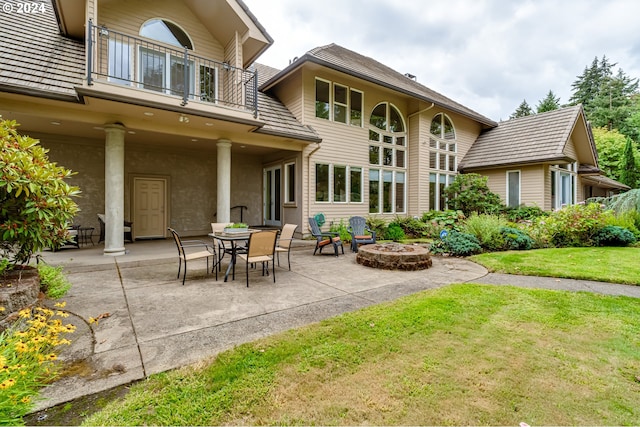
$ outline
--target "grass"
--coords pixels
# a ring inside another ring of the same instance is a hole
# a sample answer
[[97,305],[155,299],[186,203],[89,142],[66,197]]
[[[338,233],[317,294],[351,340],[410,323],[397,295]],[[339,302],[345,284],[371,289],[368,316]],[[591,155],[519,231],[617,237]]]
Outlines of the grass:
[[350,313],[310,326],[237,347],[199,365],[157,375],[133,386],[129,394],[84,421],[91,425],[224,425],[516,425],[522,421],[532,425],[640,425],[640,299],[580,293],[461,284],[421,293],[392,302]]
[[550,277],[582,279],[636,285],[640,285],[640,248],[628,247],[600,247],[596,248],[559,248],[522,251],[493,252],[473,256],[468,258],[482,265],[492,272]]

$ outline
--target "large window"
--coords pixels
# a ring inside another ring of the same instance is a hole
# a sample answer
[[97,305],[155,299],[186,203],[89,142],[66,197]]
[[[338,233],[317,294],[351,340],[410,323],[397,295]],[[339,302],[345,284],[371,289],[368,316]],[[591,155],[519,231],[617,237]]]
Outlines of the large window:
[[405,183],[406,173],[406,128],[402,115],[396,107],[389,103],[384,102],[375,106],[370,117],[369,140],[369,162],[374,168],[370,169],[369,189],[370,205],[369,213],[404,213],[406,209],[406,187]]
[[359,91],[340,84],[316,78],[315,83],[315,117],[360,127],[362,126],[363,93]]
[[316,201],[320,202],[349,203],[362,203],[362,191],[363,184],[362,171],[362,167],[343,165],[316,164]]
[[445,114],[439,113],[432,118],[430,129],[429,148],[430,190],[429,197],[431,210],[443,210],[447,209],[447,205],[444,191],[449,184],[452,183],[457,172],[457,154],[456,133],[452,122]]

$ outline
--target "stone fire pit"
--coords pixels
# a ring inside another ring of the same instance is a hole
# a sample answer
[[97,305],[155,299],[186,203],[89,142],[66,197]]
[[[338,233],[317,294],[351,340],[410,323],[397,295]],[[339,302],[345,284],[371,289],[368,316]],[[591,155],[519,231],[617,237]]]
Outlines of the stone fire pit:
[[365,266],[382,269],[413,271],[425,269],[429,268],[432,264],[428,249],[417,245],[407,245],[396,243],[386,243],[382,244],[376,244],[364,245],[359,248],[356,258],[357,263]]

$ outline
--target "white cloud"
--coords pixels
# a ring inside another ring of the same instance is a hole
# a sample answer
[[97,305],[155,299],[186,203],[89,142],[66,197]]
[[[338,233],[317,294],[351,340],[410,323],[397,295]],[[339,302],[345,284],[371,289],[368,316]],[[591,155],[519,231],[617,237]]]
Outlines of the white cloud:
[[417,76],[419,82],[495,120],[506,119],[525,98],[533,108],[551,89],[565,104],[571,96],[571,85],[595,57],[605,55],[632,77],[640,77],[640,33],[637,29],[637,18],[640,14],[640,2],[633,0],[575,0],[559,2],[555,0],[522,1],[504,0],[452,0],[428,3],[420,0],[325,0],[321,2],[302,0],[243,0],[276,42],[258,61],[281,70],[294,58],[317,46],[335,43],[364,55],[369,56],[402,73],[409,72]]

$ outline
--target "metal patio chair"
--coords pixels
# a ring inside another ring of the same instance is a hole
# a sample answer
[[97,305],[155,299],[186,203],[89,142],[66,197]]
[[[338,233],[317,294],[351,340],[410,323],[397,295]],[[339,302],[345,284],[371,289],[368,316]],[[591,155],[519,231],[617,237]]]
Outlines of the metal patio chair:
[[291,270],[290,259],[290,254],[294,233],[297,228],[297,224],[285,224],[283,227],[276,245],[276,250],[278,261],[278,266],[280,265],[279,256],[280,252],[287,252],[288,264],[289,270]]
[[[177,232],[173,228],[168,228],[172,235],[177,246],[179,257],[179,268],[177,278],[179,278],[181,270],[182,264],[184,264],[184,272],[182,282],[184,286],[187,272],[187,262],[192,260],[206,258],[207,264],[207,273],[209,273],[209,257],[213,257],[212,271],[215,270],[216,274],[216,281],[217,279],[217,269],[215,269],[217,256],[214,247],[207,244],[200,240],[182,240]],[[201,248],[204,249],[197,252],[187,252],[186,248]]]
[[249,241],[246,253],[237,254],[238,256],[246,261],[246,279],[247,287],[249,287],[249,264],[262,263],[262,275],[265,276],[265,263],[266,265],[266,273],[268,276],[268,263],[271,262],[272,266],[273,281],[276,282],[275,273],[275,248],[277,236],[277,231],[273,231],[260,231],[252,233],[249,238]]

